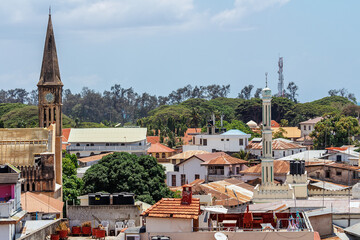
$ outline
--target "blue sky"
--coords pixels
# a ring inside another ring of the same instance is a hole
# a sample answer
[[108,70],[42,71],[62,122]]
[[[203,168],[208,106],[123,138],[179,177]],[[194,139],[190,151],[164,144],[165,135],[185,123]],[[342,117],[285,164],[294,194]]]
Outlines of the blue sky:
[[52,15],[62,80],[66,88],[70,88],[74,92],[79,92],[84,85],[101,92],[117,83],[125,87],[133,87],[136,92],[147,92],[158,95],[166,95],[177,88],[187,85],[231,84],[230,96],[235,97],[245,85],[252,84],[256,87],[264,87],[264,73],[268,72],[269,84],[273,91],[277,92],[277,63],[279,55],[284,57],[284,72],[285,84],[293,80],[299,87],[299,101],[304,102],[324,97],[330,89],[345,87],[359,98],[358,69],[360,65],[360,35],[358,29],[358,18],[359,1],[299,0],[124,0],[84,0],[42,1],[15,0],[0,2],[0,84],[3,89],[22,87],[28,90],[34,89],[39,78],[48,13],[48,6],[52,5]]

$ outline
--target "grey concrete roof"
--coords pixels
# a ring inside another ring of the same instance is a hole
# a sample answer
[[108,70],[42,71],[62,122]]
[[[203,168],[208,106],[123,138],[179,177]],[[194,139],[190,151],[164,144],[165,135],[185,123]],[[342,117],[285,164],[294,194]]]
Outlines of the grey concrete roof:
[[309,151],[305,151],[301,152],[291,155],[278,159],[279,160],[293,160],[297,159],[302,160],[312,160],[317,159],[321,157],[325,154],[327,150],[307,150]]

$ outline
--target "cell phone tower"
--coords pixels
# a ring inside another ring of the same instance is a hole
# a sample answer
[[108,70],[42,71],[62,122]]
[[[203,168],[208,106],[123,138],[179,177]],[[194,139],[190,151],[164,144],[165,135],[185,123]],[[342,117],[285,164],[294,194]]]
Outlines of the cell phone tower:
[[278,64],[279,68],[278,72],[279,76],[278,89],[278,97],[284,97],[284,84],[283,67],[283,57],[279,57],[279,61]]

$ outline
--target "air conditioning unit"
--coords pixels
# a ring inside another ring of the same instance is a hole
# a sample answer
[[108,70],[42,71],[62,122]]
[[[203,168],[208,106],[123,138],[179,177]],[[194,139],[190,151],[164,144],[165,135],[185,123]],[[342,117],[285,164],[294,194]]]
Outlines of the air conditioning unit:
[[126,235],[126,240],[140,240],[140,235]]

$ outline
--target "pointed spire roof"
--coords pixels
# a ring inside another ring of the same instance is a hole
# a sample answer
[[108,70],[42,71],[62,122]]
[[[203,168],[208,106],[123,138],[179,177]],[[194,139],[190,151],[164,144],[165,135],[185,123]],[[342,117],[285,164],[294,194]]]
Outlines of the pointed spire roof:
[[39,85],[64,85],[61,81],[59,68],[57,54],[56,50],[55,39],[53,29],[51,18],[51,14],[49,11],[49,17],[47,30],[44,49],[43,58],[40,77],[38,84]]

